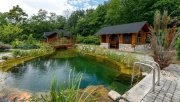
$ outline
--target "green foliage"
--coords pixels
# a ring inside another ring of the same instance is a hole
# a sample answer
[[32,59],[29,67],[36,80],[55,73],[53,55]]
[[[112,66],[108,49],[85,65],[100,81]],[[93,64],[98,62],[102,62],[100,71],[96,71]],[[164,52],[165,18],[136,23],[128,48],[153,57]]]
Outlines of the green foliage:
[[3,51],[4,51],[11,48],[12,47],[8,44],[5,44],[1,42],[0,43],[0,52]]
[[12,52],[13,56],[15,56],[16,57],[21,55],[21,50],[13,50]]
[[27,39],[27,40],[20,41],[17,39],[16,39],[11,43],[13,47],[13,48],[26,49],[35,49],[39,48],[38,43],[38,42],[35,38],[34,39],[32,34],[30,34]]
[[[63,29],[69,31],[72,35],[76,36],[78,34],[82,36],[86,36],[93,35],[101,28],[106,26],[119,24],[126,23],[141,21],[148,21],[152,26],[153,22],[153,16],[155,12],[157,9],[161,11],[166,10],[171,13],[170,15],[174,18],[171,22],[171,25],[175,24],[179,25],[179,18],[178,14],[179,14],[180,8],[178,0],[146,0],[146,3],[142,0],[109,0],[103,4],[98,6],[96,9],[78,10],[72,12],[68,19],[60,15],[56,15],[55,13],[49,13],[45,10],[40,9],[37,14],[32,15],[34,16],[28,17],[28,16],[19,5],[15,6],[7,12],[3,13],[0,13],[0,39],[1,41],[6,43],[10,43],[15,39],[23,40],[27,40],[29,35],[26,34],[32,34],[34,38],[39,40],[43,39],[43,36],[42,36],[44,32],[53,31],[60,30],[58,29]],[[90,41],[84,41],[88,43]],[[31,45],[28,46],[32,47]]]
[[3,25],[1,29],[0,27],[0,31],[1,37],[0,35],[0,40],[6,43],[10,43],[11,42],[15,39],[18,38],[23,30],[24,29],[22,29],[17,25],[7,24],[9,25]]
[[106,21],[106,23],[111,25],[120,23],[121,21],[121,14],[122,6],[124,5],[122,5],[120,0],[110,0],[110,2],[108,2],[108,9],[106,13],[106,17],[105,15],[106,19],[105,23]]
[[9,58],[9,56],[2,56],[2,60],[8,60]]
[[84,37],[85,36],[78,35],[76,38],[77,43],[91,44],[96,44],[97,46],[100,42],[99,41],[99,36],[94,36],[92,35]]
[[20,23],[22,23],[25,19],[26,21],[26,19],[28,15],[18,6],[20,5],[15,5],[17,6],[13,6],[13,8],[9,10],[10,11],[5,14],[7,14],[8,22],[15,24]]
[[180,60],[180,36],[179,36],[176,42],[176,51],[178,60]]
[[100,48],[99,46],[93,45],[79,45],[77,49],[78,49],[80,53],[84,54],[85,52],[85,54],[88,53],[94,55],[98,55],[106,57],[109,59],[114,60],[120,63],[126,64],[128,66],[126,67],[131,67],[134,62],[138,61],[138,59],[134,56],[136,55],[131,54],[121,53],[117,53],[115,52],[107,50],[109,49]]
[[72,102],[73,99],[73,102],[83,102],[90,101],[90,99],[89,99],[91,95],[91,93],[89,93],[85,92],[88,90],[82,91],[81,92],[80,88],[81,81],[83,74],[79,73],[80,74],[75,75],[74,70],[71,74],[71,70],[69,74],[69,79],[67,81],[68,84],[66,85],[65,83],[61,83],[61,85],[58,85],[58,83],[57,79],[53,76],[53,81],[50,88],[50,94],[45,95],[41,95],[41,97],[37,97],[35,96],[30,99],[31,102],[37,102],[41,101],[46,102]]

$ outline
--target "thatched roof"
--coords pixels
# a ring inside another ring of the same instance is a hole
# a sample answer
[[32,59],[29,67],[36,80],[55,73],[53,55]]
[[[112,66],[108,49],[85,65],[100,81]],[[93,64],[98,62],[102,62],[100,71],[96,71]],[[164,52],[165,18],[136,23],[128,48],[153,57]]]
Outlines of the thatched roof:
[[147,21],[143,21],[141,22],[129,23],[127,24],[117,25],[106,27],[103,28],[96,33],[96,35],[111,34],[121,34],[132,33],[136,33],[140,31],[143,27],[146,23],[147,25]]

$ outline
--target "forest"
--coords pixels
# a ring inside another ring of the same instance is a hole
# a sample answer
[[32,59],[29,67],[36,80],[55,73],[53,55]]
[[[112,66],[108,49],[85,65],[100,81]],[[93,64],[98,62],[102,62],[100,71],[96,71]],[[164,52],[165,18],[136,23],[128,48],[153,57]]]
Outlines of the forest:
[[92,40],[93,39],[97,40],[96,38],[92,37],[100,28],[111,25],[114,25],[126,23],[142,21],[148,21],[148,23],[152,25],[153,23],[153,16],[156,10],[158,10],[162,11],[167,10],[171,17],[171,22],[170,26],[175,24],[176,21],[176,25],[179,26],[180,14],[180,4],[179,0],[110,0],[100,5],[95,9],[79,10],[74,11],[68,16],[65,17],[61,15],[57,15],[56,13],[45,11],[47,10],[40,9],[37,14],[30,16],[18,5],[12,6],[14,7],[7,12],[0,12],[0,41],[4,43],[11,43],[16,40],[27,40],[29,36],[33,37],[33,38],[41,41],[43,38],[43,33],[46,32],[51,31],[55,31],[60,29],[64,29],[70,32],[70,34],[76,37],[77,36],[82,39],[83,35],[84,36]]

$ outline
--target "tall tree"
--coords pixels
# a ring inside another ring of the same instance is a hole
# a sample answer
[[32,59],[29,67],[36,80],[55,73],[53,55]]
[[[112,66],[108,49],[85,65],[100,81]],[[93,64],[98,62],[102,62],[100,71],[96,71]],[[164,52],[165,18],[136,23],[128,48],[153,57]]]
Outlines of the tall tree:
[[121,23],[121,9],[122,7],[121,0],[110,0],[108,3],[108,9],[107,7],[108,11],[107,9],[106,19],[106,23],[110,25],[112,25],[116,24]]
[[0,11],[0,27],[7,24],[6,18],[6,14],[5,13],[1,13]]
[[21,23],[25,20],[26,20],[28,15],[18,6],[20,5],[15,5],[17,6],[13,6],[13,8],[8,11],[10,12],[7,12],[7,18],[9,22],[14,24]]

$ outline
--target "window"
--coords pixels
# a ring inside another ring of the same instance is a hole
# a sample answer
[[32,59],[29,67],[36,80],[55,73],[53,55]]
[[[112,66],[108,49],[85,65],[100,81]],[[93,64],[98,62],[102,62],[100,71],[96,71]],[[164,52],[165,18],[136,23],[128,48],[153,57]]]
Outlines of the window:
[[137,44],[141,44],[142,36],[141,37],[141,32],[139,32],[137,38]]

